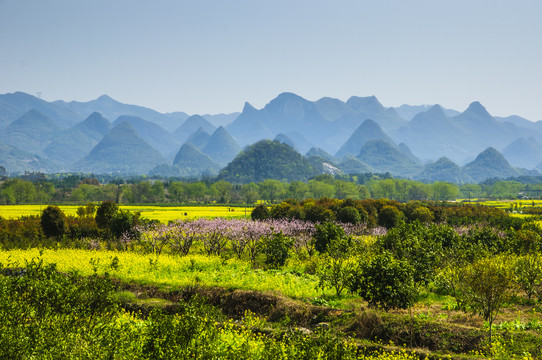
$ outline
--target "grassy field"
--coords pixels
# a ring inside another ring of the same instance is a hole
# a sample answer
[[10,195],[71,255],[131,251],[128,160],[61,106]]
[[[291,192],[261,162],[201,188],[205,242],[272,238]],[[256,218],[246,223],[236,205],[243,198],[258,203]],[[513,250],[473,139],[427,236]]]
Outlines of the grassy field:
[[[123,205],[119,208],[133,212],[140,212],[142,217],[149,219],[158,220],[163,223],[173,220],[181,219],[210,218],[220,217],[225,218],[245,218],[245,207],[209,206],[182,206],[178,207],[158,206],[148,206],[142,205],[134,206],[130,205],[126,206]],[[15,219],[24,216],[40,215],[46,205],[0,205],[0,216],[7,219]],[[61,205],[60,208],[65,214],[75,216],[77,213],[77,208],[82,205]],[[252,208],[246,208],[246,215],[249,219]]]

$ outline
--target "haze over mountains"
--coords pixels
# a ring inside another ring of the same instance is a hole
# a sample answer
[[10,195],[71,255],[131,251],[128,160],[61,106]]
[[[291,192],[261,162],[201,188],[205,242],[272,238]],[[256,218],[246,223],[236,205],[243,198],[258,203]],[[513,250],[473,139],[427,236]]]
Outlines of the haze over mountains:
[[[503,178],[525,175],[538,175],[542,167],[542,121],[533,122],[518,116],[494,117],[478,102],[474,101],[463,111],[443,108],[439,105],[405,105],[395,108],[383,106],[376,97],[352,97],[345,102],[329,97],[312,102],[292,93],[281,93],[260,110],[246,102],[241,113],[210,115],[189,115],[183,112],[163,114],[142,106],[122,104],[105,95],[88,102],[48,102],[30,95],[18,93],[0,95],[0,165],[12,174],[28,171],[109,173],[122,175],[139,174],[191,177],[214,175],[236,182],[256,181],[263,173],[281,180],[305,179],[320,173],[345,173],[388,172],[395,176],[428,181],[479,182],[492,177]],[[271,172],[263,171],[262,163],[275,166]]]

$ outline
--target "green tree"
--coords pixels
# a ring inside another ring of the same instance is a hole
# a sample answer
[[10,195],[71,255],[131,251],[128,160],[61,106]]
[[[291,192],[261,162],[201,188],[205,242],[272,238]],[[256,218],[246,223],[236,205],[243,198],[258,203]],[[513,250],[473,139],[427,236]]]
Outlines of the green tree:
[[269,218],[270,218],[270,212],[268,208],[264,204],[260,204],[254,208],[251,214],[252,221],[253,220],[258,221],[265,220]]
[[223,180],[220,180],[212,185],[212,188],[217,192],[219,201],[221,203],[227,203],[229,202],[231,198],[231,194],[233,186],[232,184]]
[[241,190],[241,196],[243,200],[247,205],[249,204],[253,204],[258,200],[260,196],[259,191],[259,187],[254,182],[250,182],[252,183],[242,185]]
[[513,277],[508,264],[508,259],[502,257],[497,258],[485,258],[469,266],[465,275],[464,281],[466,292],[466,299],[472,310],[482,316],[484,320],[488,322],[490,331],[489,335],[490,345],[492,342],[492,325],[499,312],[511,295]]
[[528,297],[529,300],[535,295],[539,295],[542,288],[542,260],[539,254],[528,254],[517,259],[514,263],[514,269],[515,281]]
[[319,279],[319,287],[323,289],[327,287],[333,288],[335,291],[337,296],[340,296],[343,290],[347,287],[351,274],[354,269],[355,261],[349,260],[349,252],[352,246],[352,241],[351,237],[342,237],[332,238],[327,247],[327,252],[320,259],[317,270],[317,275]]
[[285,184],[278,180],[268,179],[263,181],[258,184],[260,191],[260,193],[263,198],[271,203],[283,198],[286,193]]
[[186,196],[184,183],[177,181],[169,184],[168,189],[168,194],[170,198],[173,202],[180,203],[184,202],[186,200]]
[[387,311],[394,308],[407,309],[413,305],[418,293],[414,283],[412,267],[405,261],[397,260],[387,251],[378,254],[369,260],[362,260],[353,275],[349,284],[349,289],[368,302],[370,306],[376,307],[380,307]]
[[335,190],[335,198],[340,199],[353,198],[357,198],[359,194],[358,186],[355,183],[349,182],[342,180],[335,180],[333,186],[334,184]]
[[[341,222],[346,223],[358,224],[362,222],[362,217],[359,212],[355,207],[351,206],[347,206],[340,208],[337,212],[337,220]],[[367,214],[365,211],[365,216],[366,218]]]
[[265,237],[262,242],[262,253],[266,255],[265,264],[273,268],[279,268],[283,266],[288,258],[290,250],[293,245],[293,240],[283,235],[280,231],[279,233],[275,233],[268,237]]
[[398,226],[400,222],[404,216],[402,212],[395,206],[391,205],[387,205],[382,208],[378,214],[378,224],[388,229]]
[[458,197],[459,193],[459,188],[454,184],[443,182],[436,182],[432,184],[433,199],[437,201],[450,200],[454,200]]
[[118,206],[115,202],[109,201],[104,201],[97,207],[96,213],[95,220],[98,227],[102,229],[109,229],[114,215],[118,212]]
[[321,181],[313,180],[309,180],[308,184],[309,184],[310,191],[315,198],[319,198],[326,197],[332,198],[335,194],[335,187],[331,184],[326,183]]
[[287,193],[289,197],[297,200],[300,201],[310,197],[311,196],[310,191],[308,184],[305,183],[300,181],[294,181],[289,184]]
[[195,182],[193,183],[186,183],[185,186],[185,192],[189,201],[192,201],[203,202],[204,200],[207,189],[205,183],[201,182]]
[[330,243],[334,241],[339,241],[339,239],[344,238],[345,234],[344,229],[340,226],[330,222],[326,222],[322,224],[315,226],[316,230],[313,237],[314,239],[315,248],[318,252],[322,253],[326,252]]
[[58,206],[51,205],[43,210],[40,221],[43,233],[48,237],[53,237],[57,239],[61,239],[64,234],[66,230],[66,219],[65,215],[62,211]]

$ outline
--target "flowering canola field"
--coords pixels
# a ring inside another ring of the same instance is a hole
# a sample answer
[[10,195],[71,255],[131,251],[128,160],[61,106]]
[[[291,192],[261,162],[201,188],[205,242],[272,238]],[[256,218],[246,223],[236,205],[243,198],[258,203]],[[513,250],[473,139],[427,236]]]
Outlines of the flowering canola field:
[[[177,207],[159,206],[150,206],[140,205],[136,206],[128,205],[121,205],[119,208],[133,212],[140,212],[142,217],[147,219],[158,220],[163,223],[174,220],[181,219],[212,218],[220,217],[223,218],[245,218],[245,207],[209,206],[181,206]],[[40,215],[47,205],[0,205],[0,217],[7,219],[15,219],[24,216]],[[67,215],[75,216],[77,213],[77,209],[82,205],[60,205],[61,210]],[[246,208],[246,216],[248,219],[253,208]]]

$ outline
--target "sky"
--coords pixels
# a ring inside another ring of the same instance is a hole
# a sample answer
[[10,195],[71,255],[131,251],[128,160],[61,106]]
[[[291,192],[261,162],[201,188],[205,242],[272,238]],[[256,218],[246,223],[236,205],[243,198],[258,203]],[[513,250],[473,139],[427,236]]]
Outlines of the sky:
[[45,100],[88,101],[106,94],[121,102],[149,107],[161,112],[183,111],[189,114],[226,113],[241,111],[246,100],[259,109],[282,92],[293,92],[311,101],[327,96],[345,101],[351,96],[376,96],[384,106],[435,104],[462,111],[473,101],[479,101],[495,116],[519,115],[532,120],[542,120],[542,0],[456,0],[452,1],[418,0],[149,0],[0,0],[0,93],[21,91],[40,96]]

